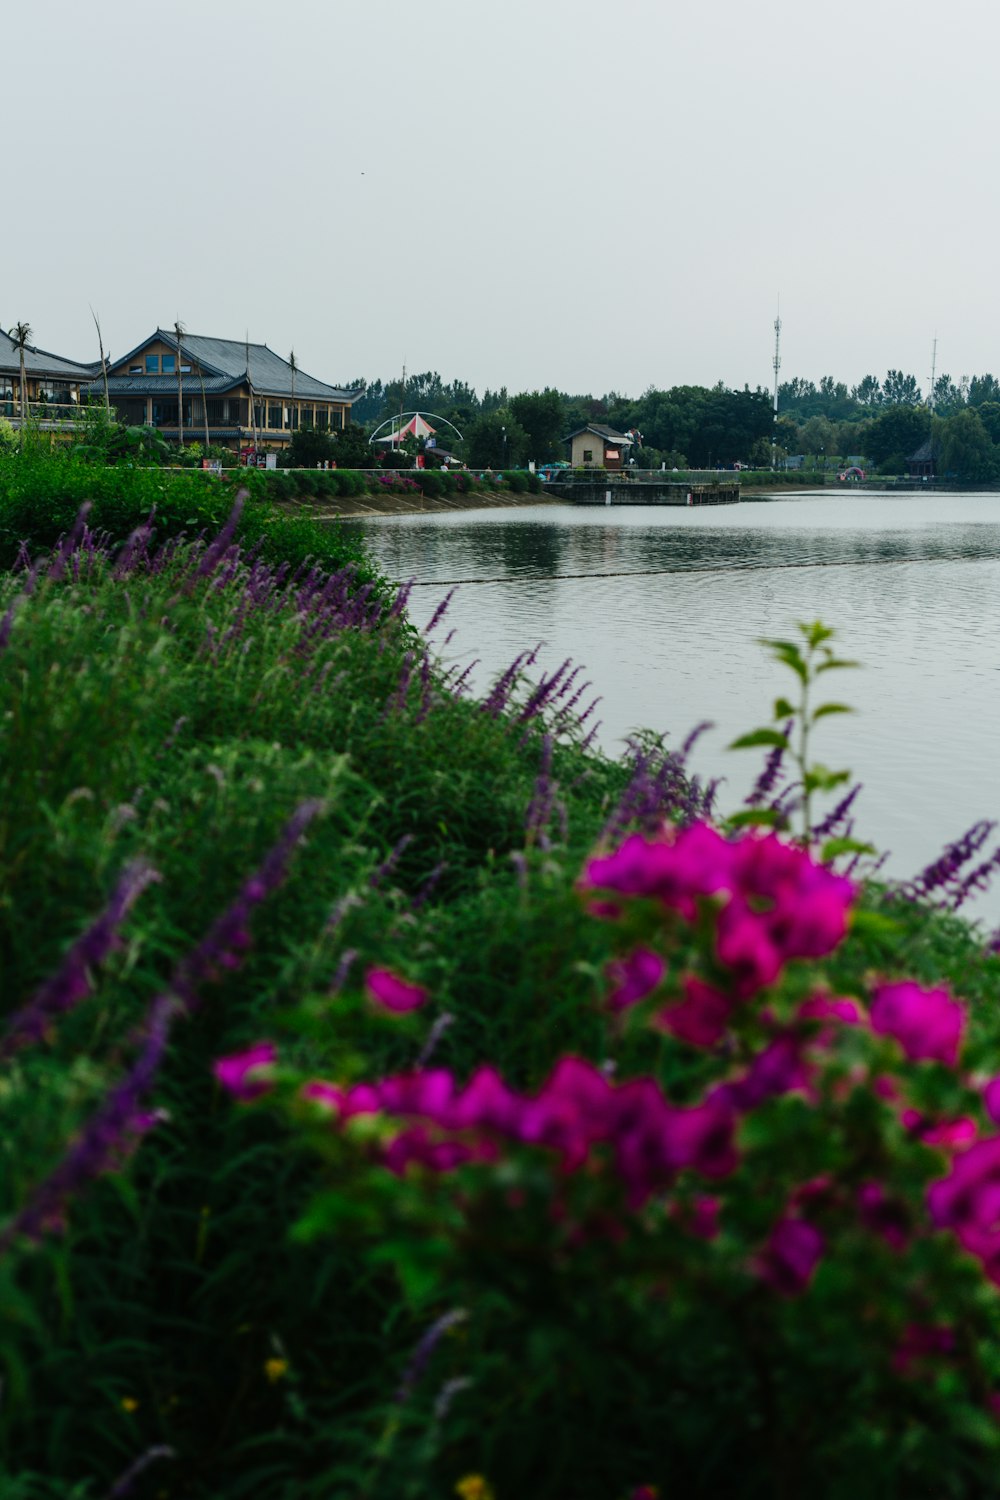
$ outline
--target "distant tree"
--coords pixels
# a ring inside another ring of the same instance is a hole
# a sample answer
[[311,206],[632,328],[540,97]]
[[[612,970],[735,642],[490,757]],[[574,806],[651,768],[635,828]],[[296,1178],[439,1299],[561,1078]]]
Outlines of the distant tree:
[[372,454],[364,428],[356,423],[350,422],[334,435],[334,451],[333,456],[339,468],[355,468],[370,467],[373,461]]
[[562,440],[566,434],[564,404],[558,390],[547,388],[540,392],[523,393],[510,399],[509,408],[511,415],[526,433],[528,442],[527,456],[537,462],[545,462],[562,457]]
[[299,428],[294,431],[287,450],[288,467],[299,468],[311,468],[326,462],[339,461],[335,439],[327,433],[311,428]]
[[855,401],[858,405],[868,408],[876,408],[882,406],[884,399],[881,384],[877,378],[871,375],[866,375],[860,383],[854,387],[852,394]]
[[479,417],[471,426],[466,436],[466,449],[470,466],[496,469],[522,466],[528,455],[528,435],[508,409],[498,408]]
[[976,408],[977,414],[991,440],[995,444],[1000,444],[1000,393],[998,393],[998,400],[986,402]]
[[974,407],[980,407],[985,403],[1000,403],[1000,384],[992,374],[973,377],[969,385],[968,404]]
[[902,371],[890,369],[883,384],[883,403],[885,407],[900,406],[919,406],[923,400],[916,378],[912,375],[904,375]]
[[931,418],[927,408],[920,406],[896,405],[885,410],[872,422],[866,445],[867,454],[878,466],[885,466],[891,458],[894,466],[900,466],[910,454],[917,450],[930,434]]
[[996,449],[979,414],[967,407],[947,418],[936,420],[933,428],[936,468],[940,475],[953,475],[967,482],[987,482],[995,478],[1000,468]]
[[943,374],[934,382],[934,393],[933,408],[936,415],[943,417],[953,414],[965,406],[967,397],[968,383],[965,379],[957,385],[948,374]]
[[804,452],[813,456],[823,455],[831,458],[838,452],[837,431],[831,422],[824,416],[814,416],[807,421],[801,430],[801,436]]

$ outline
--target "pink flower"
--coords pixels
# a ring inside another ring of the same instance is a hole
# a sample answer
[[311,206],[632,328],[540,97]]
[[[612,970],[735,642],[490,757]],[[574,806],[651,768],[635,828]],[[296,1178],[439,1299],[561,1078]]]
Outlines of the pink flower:
[[965,1017],[963,1007],[943,990],[924,990],[911,980],[880,987],[876,992],[871,1007],[871,1026],[876,1033],[895,1037],[910,1060],[936,1060],[951,1066],[956,1066]]
[[721,1085],[712,1094],[740,1113],[745,1113],[759,1106],[766,1098],[780,1095],[796,1090],[809,1090],[809,1071],[801,1056],[802,1044],[798,1037],[786,1035],[777,1038],[758,1053],[747,1072],[742,1077]]
[[800,1005],[798,1013],[802,1019],[823,1019],[838,1020],[847,1025],[859,1024],[861,1017],[860,1009],[856,1002],[850,999],[829,997],[824,995],[819,995],[811,998]]
[[986,1084],[983,1090],[983,1102],[986,1113],[993,1123],[1000,1124],[1000,1078],[996,1078]]
[[889,1198],[882,1183],[871,1182],[862,1185],[858,1192],[859,1216],[864,1227],[883,1238],[895,1251],[903,1251],[910,1240],[910,1223],[905,1207]]
[[928,1192],[928,1204],[933,1222],[938,1228],[950,1228],[964,1248],[980,1260],[989,1279],[1000,1286],[1000,1136],[977,1142],[953,1157],[950,1175],[930,1185]]
[[814,1226],[800,1219],[784,1218],[775,1226],[767,1245],[757,1260],[758,1272],[763,1280],[782,1296],[792,1296],[803,1292],[809,1283],[823,1252],[824,1242],[822,1235]]
[[684,998],[661,1009],[656,1018],[657,1024],[679,1039],[699,1047],[713,1047],[727,1030],[733,1003],[724,995],[705,982],[690,975],[684,979]]
[[661,982],[666,971],[666,961],[654,951],[646,948],[640,948],[623,958],[612,961],[607,967],[607,975],[615,987],[608,996],[608,1005],[614,1012],[620,1012],[645,998],[654,991]]
[[269,1091],[272,1086],[270,1072],[276,1061],[276,1050],[273,1041],[263,1041],[241,1052],[218,1059],[213,1066],[213,1073],[221,1085],[235,1097],[244,1101],[250,1101]]
[[947,1324],[930,1325],[910,1324],[905,1329],[903,1335],[892,1356],[892,1368],[898,1375],[905,1376],[909,1374],[914,1363],[937,1357],[948,1356],[954,1352],[956,1341],[953,1329]]
[[428,999],[428,992],[419,986],[408,983],[387,969],[372,967],[367,972],[365,978],[366,987],[371,998],[384,1009],[393,1013],[402,1014],[421,1007]]
[[337,1086],[322,1080],[313,1080],[303,1085],[301,1092],[302,1098],[315,1103],[332,1112],[339,1113],[343,1106],[345,1098],[344,1091]]

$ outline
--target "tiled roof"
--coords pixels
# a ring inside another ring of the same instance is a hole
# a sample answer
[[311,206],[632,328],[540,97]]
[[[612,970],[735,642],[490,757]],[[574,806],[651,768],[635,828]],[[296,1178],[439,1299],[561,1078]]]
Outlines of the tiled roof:
[[627,445],[632,444],[632,439],[626,434],[618,432],[604,424],[592,423],[577,429],[566,437],[563,441],[570,441],[574,438],[584,433],[592,433],[610,442]]
[[[85,364],[59,356],[30,345],[25,345],[25,364],[26,374],[33,377],[42,376],[62,376],[73,381],[85,381],[91,379],[96,370],[100,368],[99,364]],[[19,374],[20,364],[18,345],[9,334],[0,330],[0,371]]]
[[[256,395],[264,396],[293,396],[292,368],[288,362],[265,345],[184,333],[181,338],[180,352],[202,368],[206,374],[228,377],[229,387],[246,379],[249,359],[249,376]],[[330,386],[296,368],[294,379],[295,399],[316,399],[347,404],[354,399],[355,392]],[[173,329],[158,329],[128,354],[114,361],[116,368],[125,365],[155,339],[176,351],[178,347]],[[136,390],[150,388],[135,386]],[[132,377],[144,379],[157,377]]]
[[[165,375],[144,375],[134,376],[124,375],[108,376],[108,391],[111,396],[126,396],[130,394],[168,399],[177,397],[178,377],[176,373]],[[206,395],[224,393],[238,385],[239,381],[226,376],[204,376],[201,382],[196,374],[181,374],[182,384],[187,395],[201,394],[202,382]],[[103,393],[103,380],[97,379],[90,388],[98,393]]]

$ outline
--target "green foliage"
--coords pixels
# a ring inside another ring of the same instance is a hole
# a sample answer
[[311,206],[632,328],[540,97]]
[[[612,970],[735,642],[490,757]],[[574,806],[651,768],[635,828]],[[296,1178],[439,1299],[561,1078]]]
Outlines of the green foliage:
[[292,435],[285,457],[287,466],[293,468],[313,468],[326,462],[336,461],[337,455],[336,439],[328,433],[311,428],[300,427]]
[[[802,839],[808,843],[813,833],[812,807],[815,794],[834,791],[850,779],[849,770],[832,771],[810,759],[810,740],[813,729],[825,717],[854,712],[848,705],[830,701],[815,706],[810,699],[818,678],[828,671],[856,667],[859,663],[838,658],[829,643],[836,632],[817,621],[797,626],[801,640],[765,640],[760,643],[768,648],[776,662],[788,668],[796,678],[796,699],[792,701],[782,695],[774,702],[773,721],[784,728],[760,728],[740,736],[729,748],[738,749],[765,747],[789,752],[798,773],[798,783],[802,791]],[[772,821],[760,813],[749,812],[738,815],[737,823],[748,824]],[[852,846],[852,853],[869,848],[859,844]],[[836,853],[849,852],[844,847]]]
[[[822,1277],[806,1318],[749,1283],[740,1241],[726,1242],[732,1274],[721,1277],[664,1213],[620,1248],[614,1223],[575,1240],[547,1171],[520,1159],[472,1219],[473,1181],[456,1192],[374,1168],[362,1120],[348,1152],[291,1098],[297,1078],[379,1076],[411,1068],[429,1040],[426,1013],[392,1019],[371,1010],[360,984],[368,965],[389,964],[430,990],[437,1019],[451,1015],[434,1060],[464,1078],[488,1058],[521,1090],[536,1089],[560,1052],[656,1073],[681,1100],[694,1097],[704,1064],[646,1027],[608,1028],[606,967],[628,938],[655,932],[656,912],[633,913],[623,925],[594,920],[575,889],[581,867],[629,782],[629,770],[583,752],[572,719],[547,758],[543,721],[524,717],[528,683],[495,715],[451,690],[405,620],[385,617],[378,629],[317,629],[295,596],[252,607],[220,574],[187,587],[184,555],[159,573],[118,579],[100,559],[18,601],[0,667],[0,963],[5,1014],[26,1001],[97,914],[125,863],[143,854],[160,873],[122,925],[121,944],[47,1036],[0,1067],[0,1214],[9,1212],[56,1159],[118,1076],[143,1009],[263,859],[292,808],[316,796],[325,804],[276,894],[249,922],[239,972],[220,962],[193,1013],[177,1026],[153,1102],[167,1113],[133,1157],[72,1203],[65,1233],[0,1258],[4,1398],[0,1406],[0,1492],[35,1500],[95,1500],[152,1447],[173,1449],[141,1483],[164,1500],[452,1495],[462,1475],[485,1474],[498,1495],[608,1500],[648,1480],[692,1496],[779,1494],[975,1496],[989,1492],[996,1466],[996,1429],[948,1375],[903,1386],[859,1353],[869,1325],[890,1326],[902,1315],[889,1251],[859,1238],[846,1272]],[[826,973],[834,993],[855,993],[872,968],[959,986],[974,1009],[979,1067],[996,1047],[1000,975],[965,925],[870,894],[868,911]],[[775,1099],[763,1131],[774,1160],[736,1207],[741,1225],[766,1226],[788,1173],[841,1139],[813,1126],[800,1098]],[[289,1117],[234,1109],[211,1081],[213,1060],[271,1033],[281,1036]],[[808,728],[824,716],[805,696],[816,674],[836,664],[824,626],[772,647],[799,684],[789,712]],[[995,1332],[995,1309],[959,1264],[948,1297],[969,1310],[969,1339]],[[277,556],[304,556],[317,528],[286,522],[272,533]],[[462,1308],[411,1379],[414,1351],[436,1317]],[[524,826],[543,785],[555,800],[539,829]],[[142,487],[105,511],[122,522],[148,490]],[[664,1235],[677,1252],[668,1276],[652,1252]],[[600,1203],[599,1174],[566,1190]],[[0,581],[0,616],[21,589],[16,576]],[[173,496],[191,501],[199,476],[185,474]],[[907,1184],[916,1195],[930,1166],[920,1157]],[[870,1140],[871,1112],[851,1118],[858,1138]],[[700,1276],[714,1295],[689,1295]],[[921,1268],[939,1286],[940,1262]]]
[[82,505],[90,503],[90,524],[121,542],[152,517],[159,542],[171,536],[194,537],[204,530],[217,531],[231,511],[238,490],[247,491],[247,501],[236,535],[247,546],[258,544],[265,560],[296,565],[311,557],[332,569],[351,559],[364,569],[365,561],[359,542],[330,525],[279,513],[268,500],[267,476],[254,471],[238,471],[223,478],[199,471],[178,473],[143,467],[133,468],[88,462],[70,448],[29,446],[12,454],[0,454],[0,568],[14,565],[22,541],[32,550],[48,549],[71,528]]
[[513,397],[509,404],[510,414],[525,432],[527,440],[527,457],[537,463],[541,463],[561,458],[563,454],[563,440],[566,431],[563,399],[555,389],[547,388],[541,392],[535,391]]

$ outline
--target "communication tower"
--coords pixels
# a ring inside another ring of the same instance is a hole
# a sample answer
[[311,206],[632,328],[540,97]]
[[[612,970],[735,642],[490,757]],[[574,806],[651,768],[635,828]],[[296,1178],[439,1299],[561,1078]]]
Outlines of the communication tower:
[[772,437],[772,471],[776,469],[776,425],[778,413],[778,385],[780,365],[780,336],[781,330],[780,307],[780,296],[778,300],[777,316],[774,322],[775,340],[775,349],[773,361],[774,379],[773,400]]

